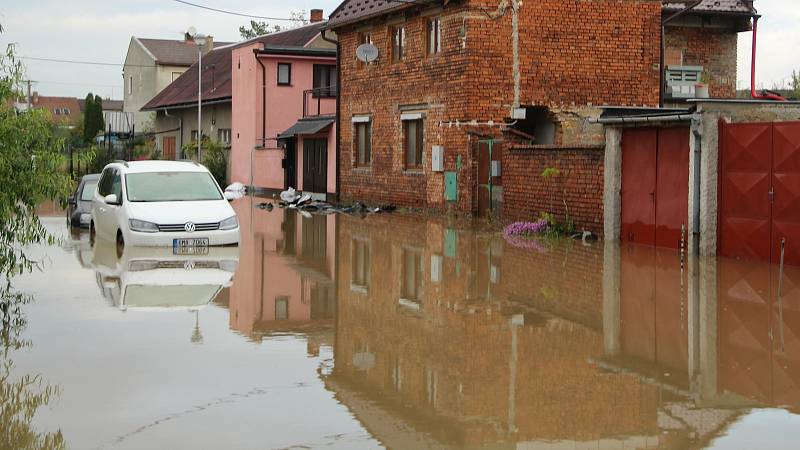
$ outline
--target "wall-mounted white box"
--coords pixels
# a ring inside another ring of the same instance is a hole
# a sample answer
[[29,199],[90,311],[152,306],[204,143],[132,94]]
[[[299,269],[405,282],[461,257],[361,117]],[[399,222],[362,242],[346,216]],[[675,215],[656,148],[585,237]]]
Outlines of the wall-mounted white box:
[[436,172],[440,172],[444,171],[444,147],[440,145],[432,145],[432,171]]
[[442,271],[443,257],[440,255],[433,254],[435,255],[431,255],[431,281],[434,283],[439,283],[441,280]]
[[500,177],[501,175],[501,166],[500,161],[491,161],[491,176],[494,177]]

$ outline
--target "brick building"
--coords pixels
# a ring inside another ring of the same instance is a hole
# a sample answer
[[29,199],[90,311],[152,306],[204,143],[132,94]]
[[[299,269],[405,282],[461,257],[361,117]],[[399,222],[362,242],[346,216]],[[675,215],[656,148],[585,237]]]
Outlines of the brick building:
[[[664,100],[682,102],[694,92],[674,88],[676,81],[669,78],[660,89],[662,58],[661,32],[665,32],[664,61],[671,71],[665,74],[686,81],[694,74],[710,82],[712,96],[734,96],[736,61],[736,32],[748,29],[753,3],[741,0],[703,1],[686,13],[685,3],[668,0],[601,0],[589,2],[546,0],[531,2],[471,0],[416,2],[388,2],[377,0],[346,0],[330,15],[329,26],[340,38],[339,172],[340,194],[344,198],[471,213],[500,212],[511,218],[532,216],[546,209],[538,159],[545,153],[562,175],[553,188],[574,193],[573,218],[580,227],[599,232],[602,221],[603,126],[587,121],[600,115],[605,104],[633,108],[658,108]],[[367,64],[356,57],[356,48],[370,42],[377,50],[377,59]],[[553,212],[563,217],[569,206],[560,206]]]

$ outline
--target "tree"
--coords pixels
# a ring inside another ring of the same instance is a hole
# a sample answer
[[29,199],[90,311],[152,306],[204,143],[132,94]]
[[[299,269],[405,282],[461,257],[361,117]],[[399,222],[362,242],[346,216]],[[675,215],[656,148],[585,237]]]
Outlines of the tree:
[[94,106],[94,97],[92,93],[88,93],[85,100],[83,123],[83,139],[85,143],[92,143],[97,134],[98,130],[95,121],[95,115],[93,114]]
[[305,25],[308,23],[305,10],[303,10],[290,12],[290,26],[270,25],[264,21],[260,21],[251,20],[249,28],[245,26],[240,26],[239,29],[240,34],[243,39],[252,39],[256,37],[265,35]]
[[791,86],[792,92],[791,96],[795,99],[800,99],[800,72],[793,70],[791,77]]
[[14,45],[10,44],[0,56],[0,187],[0,263],[0,329],[19,316],[19,304],[22,297],[11,292],[11,279],[15,275],[35,268],[36,262],[27,256],[27,247],[34,244],[55,242],[55,238],[47,232],[36,214],[36,207],[42,201],[52,199],[65,199],[71,188],[71,179],[66,170],[66,157],[60,152],[64,147],[64,139],[56,137],[47,111],[40,109],[17,112],[11,100],[18,97],[23,76],[23,66],[15,57]]

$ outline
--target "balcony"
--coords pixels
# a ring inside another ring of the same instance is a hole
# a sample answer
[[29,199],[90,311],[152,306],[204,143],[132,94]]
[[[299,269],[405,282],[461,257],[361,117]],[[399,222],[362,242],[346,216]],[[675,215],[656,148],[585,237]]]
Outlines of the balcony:
[[337,86],[332,86],[309,89],[303,91],[303,118],[324,115],[336,115],[336,98],[338,93]]

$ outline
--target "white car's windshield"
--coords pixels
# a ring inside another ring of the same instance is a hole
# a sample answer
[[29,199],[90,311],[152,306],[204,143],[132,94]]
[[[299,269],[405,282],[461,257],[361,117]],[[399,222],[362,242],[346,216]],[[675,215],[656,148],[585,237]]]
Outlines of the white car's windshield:
[[126,175],[127,197],[129,201],[135,202],[195,201],[221,200],[223,197],[210,174],[206,172],[149,172],[147,173],[134,173]]
[[89,201],[91,200],[95,190],[98,180],[92,180],[90,181],[86,181],[83,188],[80,198],[80,200],[85,201]]

